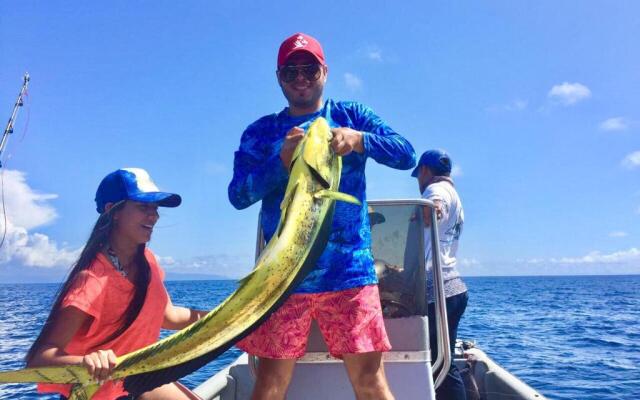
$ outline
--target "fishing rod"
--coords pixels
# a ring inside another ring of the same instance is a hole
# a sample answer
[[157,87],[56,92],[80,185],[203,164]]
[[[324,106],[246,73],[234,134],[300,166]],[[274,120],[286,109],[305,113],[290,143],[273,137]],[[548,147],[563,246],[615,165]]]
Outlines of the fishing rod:
[[[9,136],[13,131],[14,124],[18,113],[19,107],[22,107],[24,103],[24,97],[26,93],[30,79],[28,72],[24,74],[22,87],[15,103],[10,117],[1,139],[0,142],[0,169],[2,168],[2,164],[1,157],[7,142]],[[0,239],[0,249],[3,247],[7,233],[7,217],[5,208],[4,191],[4,170],[0,170],[0,203],[2,208],[2,235]]]
[[[24,103],[23,100],[25,94],[26,94],[28,86],[30,79],[28,72],[23,76],[23,83],[22,87],[18,96],[11,115],[8,122],[3,134],[2,138],[0,141],[0,157],[6,145],[8,138],[9,134],[13,133],[13,129],[16,117],[18,113],[19,107],[22,107]],[[0,169],[2,167],[2,163],[0,158]]]

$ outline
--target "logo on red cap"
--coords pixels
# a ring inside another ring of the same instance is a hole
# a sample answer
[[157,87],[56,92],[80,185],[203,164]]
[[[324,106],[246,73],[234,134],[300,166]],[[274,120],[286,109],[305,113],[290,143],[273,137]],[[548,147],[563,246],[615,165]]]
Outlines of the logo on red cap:
[[297,48],[305,47],[308,43],[308,42],[304,37],[303,35],[298,35],[294,43],[294,47]]
[[285,64],[288,58],[294,53],[300,51],[305,51],[311,54],[320,64],[324,64],[325,60],[322,48],[319,42],[314,38],[303,33],[296,33],[283,41],[279,49],[277,62],[277,66],[279,67]]

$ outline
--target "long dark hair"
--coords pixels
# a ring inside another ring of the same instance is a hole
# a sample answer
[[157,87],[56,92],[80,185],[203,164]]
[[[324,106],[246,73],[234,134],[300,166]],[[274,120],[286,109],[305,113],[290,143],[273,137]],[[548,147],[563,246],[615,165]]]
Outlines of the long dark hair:
[[[49,335],[63,300],[81,271],[88,269],[92,264],[98,253],[108,246],[110,236],[113,230],[114,224],[113,215],[124,206],[126,201],[116,203],[107,211],[101,214],[93,228],[88,240],[83,249],[79,258],[74,265],[64,283],[58,291],[57,295],[48,317],[39,335],[28,351],[25,359],[28,364],[45,340]],[[118,329],[100,344],[104,344],[121,335],[137,317],[144,303],[150,278],[150,266],[144,254],[146,244],[139,244],[134,258],[137,268],[136,279],[134,283],[135,293],[125,312],[120,319],[121,323]]]

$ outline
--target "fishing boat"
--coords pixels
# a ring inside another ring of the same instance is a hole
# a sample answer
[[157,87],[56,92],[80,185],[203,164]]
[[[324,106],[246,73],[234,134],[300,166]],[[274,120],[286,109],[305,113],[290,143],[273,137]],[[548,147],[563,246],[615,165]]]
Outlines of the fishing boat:
[[[438,250],[434,252],[432,269],[434,279],[437,343],[437,357],[432,360],[430,347],[425,286],[427,270],[424,256],[425,228],[422,216],[425,206],[435,220],[434,204],[427,199],[369,200],[372,246],[386,328],[393,350],[384,354],[385,373],[394,396],[399,400],[435,400],[435,389],[444,381],[451,359],[463,372],[469,400],[541,400],[545,397],[496,363],[482,351],[467,342],[457,341],[453,355],[450,350],[443,281]],[[288,392],[287,399],[322,400],[354,399],[354,395],[342,361],[330,356],[317,326],[314,321],[307,346],[307,354],[298,360]],[[244,352],[232,363],[196,388],[195,392],[204,400],[244,400],[250,398],[255,381],[258,359]],[[433,224],[429,228],[432,249],[439,249],[438,231]],[[260,254],[265,244],[259,222],[255,257]]]

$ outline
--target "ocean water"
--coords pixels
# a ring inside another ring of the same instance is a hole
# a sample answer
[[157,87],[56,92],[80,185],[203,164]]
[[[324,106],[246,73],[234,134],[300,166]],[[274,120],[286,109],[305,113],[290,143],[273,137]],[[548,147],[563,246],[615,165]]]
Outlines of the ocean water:
[[469,304],[460,325],[459,337],[476,339],[477,345],[502,366],[551,399],[573,399],[586,400],[607,399],[640,400],[640,275],[628,276],[592,276],[465,278],[469,288]]
[[[640,276],[574,276],[570,277],[481,277],[465,278],[471,299],[460,326],[459,337],[476,341],[477,345],[502,366],[551,399],[578,399],[582,400],[621,399],[627,400],[640,399]],[[21,368],[24,354],[36,336],[50,306],[58,285],[44,284],[0,284],[0,371]],[[211,309],[235,289],[235,283],[231,281],[191,281],[187,282],[168,282],[167,286],[174,303],[196,308]],[[182,380],[188,387],[195,387],[237,357],[240,351],[232,349],[213,362]],[[24,399],[37,398],[33,385],[2,385],[0,389],[0,399]]]

